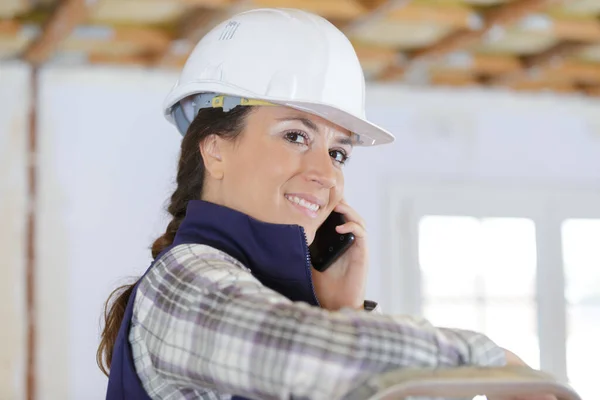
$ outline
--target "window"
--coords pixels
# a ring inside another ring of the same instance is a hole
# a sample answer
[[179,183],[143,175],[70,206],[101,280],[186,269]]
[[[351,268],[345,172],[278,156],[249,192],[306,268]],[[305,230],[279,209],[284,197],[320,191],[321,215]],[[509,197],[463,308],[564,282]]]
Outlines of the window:
[[532,366],[539,368],[539,350],[536,321],[535,287],[536,257],[536,243],[535,224],[530,219],[518,218],[478,218],[466,216],[424,216],[419,222],[419,263],[421,271],[423,315],[437,326],[455,327],[483,332],[500,345],[513,350]]
[[582,398],[597,398],[599,394],[597,381],[598,373],[597,359],[600,354],[600,301],[600,219],[567,219],[562,225],[562,233],[563,255],[565,278],[565,294],[567,305],[567,372],[572,385],[579,391]]
[[383,283],[387,303],[383,306],[391,313],[402,313],[424,316],[435,325],[468,329],[484,332],[501,346],[512,350],[530,365],[548,372],[562,382],[569,382],[584,399],[600,398],[600,388],[594,380],[598,376],[597,359],[600,354],[600,218],[600,193],[581,190],[576,192],[528,189],[478,187],[459,184],[423,186],[402,184],[390,190],[390,207],[386,217],[389,235]]

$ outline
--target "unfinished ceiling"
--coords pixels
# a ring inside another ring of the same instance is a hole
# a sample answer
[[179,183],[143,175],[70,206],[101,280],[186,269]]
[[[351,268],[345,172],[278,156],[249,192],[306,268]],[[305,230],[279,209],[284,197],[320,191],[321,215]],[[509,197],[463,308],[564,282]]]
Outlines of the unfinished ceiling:
[[180,68],[192,47],[203,34],[228,16],[247,9],[265,7],[288,7],[304,9],[324,16],[345,32],[354,44],[362,63],[367,79],[386,82],[404,82],[427,85],[471,86],[476,85],[509,87],[516,90],[567,92],[578,92],[592,96],[600,96],[600,0],[285,0],[0,0],[0,59],[23,59],[35,64],[47,62],[137,65],[160,68]]

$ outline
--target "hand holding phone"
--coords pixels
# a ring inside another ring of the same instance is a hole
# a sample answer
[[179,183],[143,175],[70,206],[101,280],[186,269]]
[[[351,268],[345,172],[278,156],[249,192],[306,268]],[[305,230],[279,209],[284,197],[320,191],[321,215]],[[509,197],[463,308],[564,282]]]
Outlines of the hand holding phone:
[[310,247],[313,260],[313,270],[312,279],[316,295],[322,308],[333,311],[343,308],[362,309],[364,304],[366,285],[369,263],[367,240],[366,223],[356,211],[343,200],[333,209],[335,210],[319,228]]
[[336,227],[345,223],[346,221],[342,214],[334,211],[329,216],[319,228],[316,232],[314,240],[309,249],[311,254],[311,259],[313,268],[320,272],[324,272],[354,243],[355,239],[354,234],[350,233],[341,234],[336,231]]

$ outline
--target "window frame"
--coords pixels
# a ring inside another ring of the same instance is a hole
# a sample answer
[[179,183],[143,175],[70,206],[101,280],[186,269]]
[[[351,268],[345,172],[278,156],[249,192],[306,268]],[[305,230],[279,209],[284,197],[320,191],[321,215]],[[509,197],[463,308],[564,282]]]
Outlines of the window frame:
[[538,188],[458,182],[445,182],[419,183],[395,182],[389,186],[387,198],[386,234],[382,286],[386,307],[390,313],[423,316],[420,269],[418,254],[418,227],[420,218],[427,215],[472,216],[478,218],[492,217],[507,218],[513,217],[530,219],[535,223],[537,256],[536,275],[536,310],[541,369],[547,371],[563,382],[567,382],[567,305],[565,295],[565,276],[562,252],[562,222],[568,219],[579,218],[600,218],[600,190],[594,189]]

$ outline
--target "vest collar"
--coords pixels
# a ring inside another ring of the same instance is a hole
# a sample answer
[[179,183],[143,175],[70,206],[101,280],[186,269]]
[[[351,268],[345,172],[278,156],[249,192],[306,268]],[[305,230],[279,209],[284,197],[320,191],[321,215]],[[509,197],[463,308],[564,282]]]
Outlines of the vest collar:
[[205,244],[226,253],[246,266],[257,279],[266,286],[278,292],[293,301],[302,301],[314,305],[318,305],[312,282],[309,251],[304,229],[298,225],[271,224],[259,221],[241,212],[217,204],[199,200],[193,200],[188,203],[185,217],[177,232],[173,245],[188,244]]

